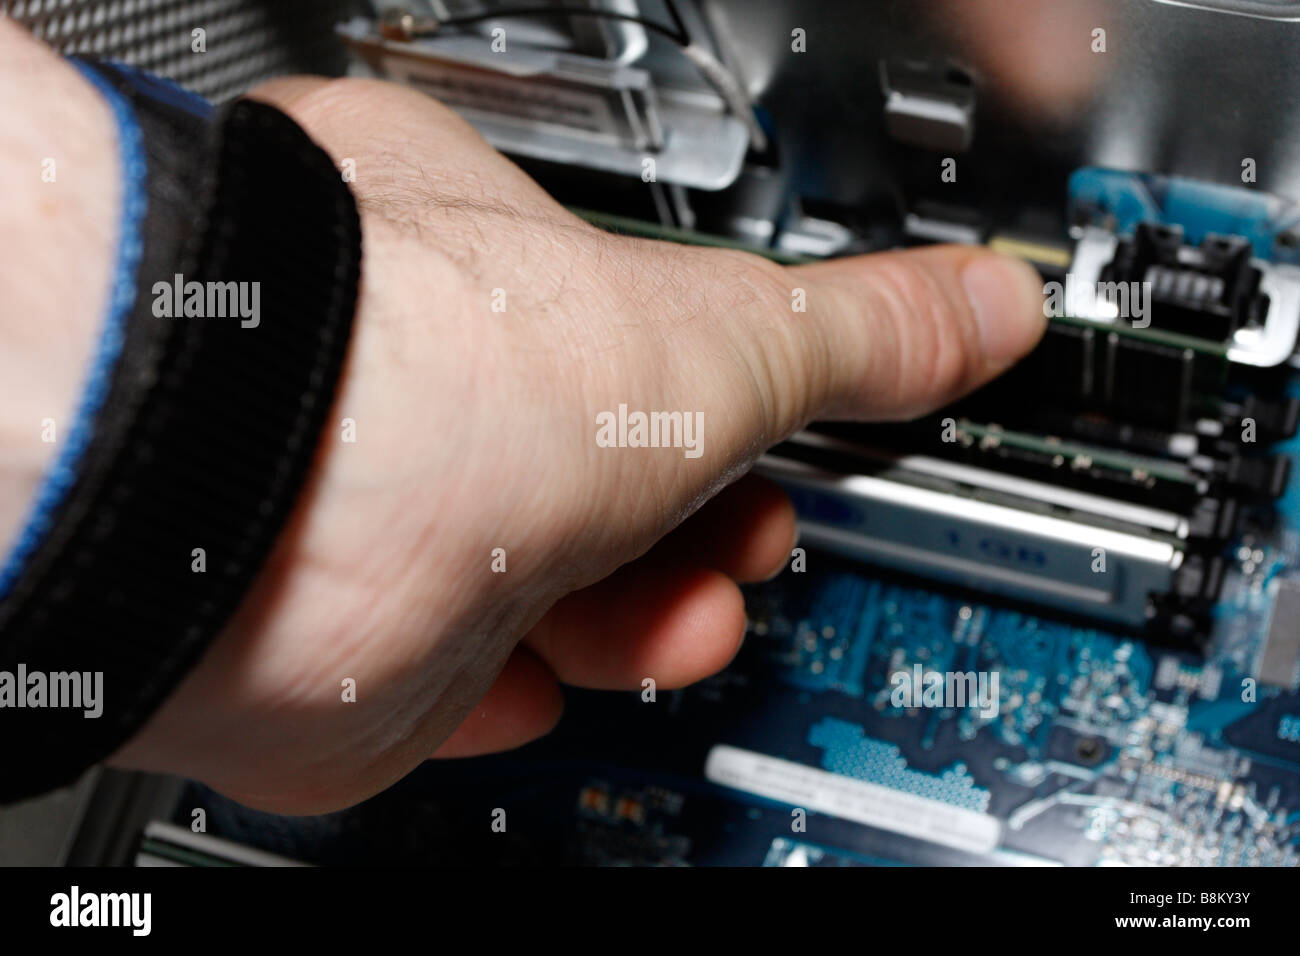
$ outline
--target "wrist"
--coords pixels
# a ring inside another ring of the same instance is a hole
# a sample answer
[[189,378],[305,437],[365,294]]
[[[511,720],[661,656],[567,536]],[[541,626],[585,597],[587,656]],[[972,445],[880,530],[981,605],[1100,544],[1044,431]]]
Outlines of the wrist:
[[108,105],[76,69],[12,24],[0,21],[0,114],[6,118],[0,141],[0,183],[4,183],[4,198],[0,205],[0,235],[13,237],[0,261],[0,380],[5,384],[5,401],[0,404],[0,552],[6,552],[23,523],[44,474],[71,427],[109,297],[119,229],[120,163],[115,123]]

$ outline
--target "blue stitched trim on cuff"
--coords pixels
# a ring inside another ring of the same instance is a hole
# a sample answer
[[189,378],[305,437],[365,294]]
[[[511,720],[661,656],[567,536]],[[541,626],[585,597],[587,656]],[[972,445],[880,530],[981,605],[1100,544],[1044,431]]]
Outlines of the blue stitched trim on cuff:
[[142,134],[129,103],[94,68],[74,60],[73,64],[94,85],[109,104],[117,124],[123,188],[117,255],[108,310],[71,427],[65,430],[65,440],[44,477],[21,531],[0,568],[0,600],[10,592],[29,557],[47,534],[54,515],[76,478],[78,466],[93,434],[95,421],[109,391],[112,374],[124,342],[126,322],[136,301],[137,274],[143,246],[142,225],[147,207],[147,164]]
[[[92,68],[111,74],[131,85],[138,96],[187,112],[204,119],[210,119],[215,111],[214,105],[202,97],[169,80],[117,61],[94,61]],[[73,65],[84,66],[80,57],[71,57]]]

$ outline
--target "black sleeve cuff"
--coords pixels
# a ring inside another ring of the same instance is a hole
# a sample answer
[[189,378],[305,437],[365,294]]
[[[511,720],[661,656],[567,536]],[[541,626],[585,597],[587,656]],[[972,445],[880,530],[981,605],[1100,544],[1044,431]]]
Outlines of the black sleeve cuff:
[[[241,100],[213,114],[172,87],[155,88],[130,70],[98,64],[85,69],[118,110],[128,102],[143,150],[144,205],[137,233],[124,229],[123,242],[139,242],[121,310],[112,361],[91,371],[99,400],[82,403],[81,446],[55,466],[62,479],[40,502],[0,585],[0,802],[17,799],[63,784],[113,752],[146,721],[226,621],[253,579],[295,502],[331,405],[348,344],[359,283],[362,237],[355,202],[332,161],[288,116],[265,104]],[[69,700],[74,684],[89,688],[97,678],[102,688],[97,718]]]

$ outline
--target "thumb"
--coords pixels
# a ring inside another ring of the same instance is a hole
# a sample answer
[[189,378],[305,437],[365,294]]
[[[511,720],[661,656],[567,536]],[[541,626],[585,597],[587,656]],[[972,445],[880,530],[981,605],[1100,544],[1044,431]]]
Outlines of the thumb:
[[[657,300],[639,348],[631,351],[636,367],[660,370],[647,379],[603,373],[602,408],[631,399],[631,407],[699,409],[699,430],[708,434],[698,458],[663,455],[604,456],[617,500],[655,488],[658,506],[642,512],[658,534],[665,514],[673,524],[746,469],[760,453],[815,419],[897,420],[918,416],[952,401],[1004,371],[1036,344],[1045,329],[1041,278],[1029,264],[976,247],[938,246],[924,249],[868,255],[791,268],[730,250],[671,250],[678,283],[672,301]],[[688,309],[691,321],[676,320],[674,310]]]
[[707,356],[707,360],[667,361],[667,393],[702,401],[709,414],[714,467],[733,468],[815,419],[899,420],[915,417],[942,406],[992,379],[1033,348],[1045,330],[1041,276],[1025,262],[977,247],[951,245],[846,258],[787,269],[745,253],[709,250],[688,260],[706,269],[688,273],[682,300],[699,302],[692,321],[679,330],[691,347],[675,349],[674,355]]
[[1045,331],[1041,276],[1025,262],[976,247],[940,246],[843,259],[787,270],[793,282],[807,280],[809,322],[804,332],[805,365],[826,376],[822,407],[804,409],[801,418],[907,419],[941,407],[998,375],[1033,348]]

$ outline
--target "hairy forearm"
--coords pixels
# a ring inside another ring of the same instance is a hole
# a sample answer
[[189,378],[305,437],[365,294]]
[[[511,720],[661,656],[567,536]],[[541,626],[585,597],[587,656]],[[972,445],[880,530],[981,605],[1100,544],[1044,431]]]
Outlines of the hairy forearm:
[[0,17],[0,236],[4,237],[0,266],[0,382],[5,400],[0,405],[0,556],[6,550],[21,525],[44,470],[66,437],[112,282],[111,271],[118,240],[119,162],[115,123],[104,101],[75,69],[12,22]]

